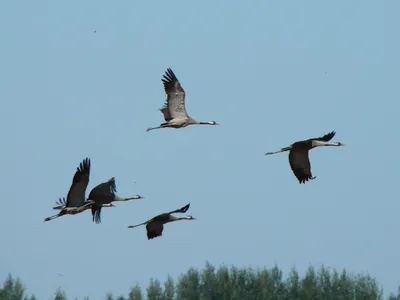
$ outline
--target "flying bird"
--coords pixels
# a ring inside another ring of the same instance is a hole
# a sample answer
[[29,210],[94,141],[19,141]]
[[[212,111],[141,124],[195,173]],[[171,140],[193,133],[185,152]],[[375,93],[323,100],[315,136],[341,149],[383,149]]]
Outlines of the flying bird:
[[101,223],[101,208],[107,205],[113,206],[111,202],[120,201],[127,201],[136,199],[140,199],[145,198],[139,195],[132,196],[127,198],[121,197],[116,194],[117,190],[116,189],[115,179],[113,176],[111,179],[98,185],[92,189],[87,199],[95,202],[91,207],[93,222],[97,223],[97,224]]
[[159,236],[162,236],[163,229],[163,225],[167,223],[176,221],[181,220],[194,220],[196,219],[189,215],[187,216],[178,218],[174,216],[172,216],[172,214],[177,213],[184,213],[189,209],[190,203],[185,206],[179,209],[166,213],[161,214],[156,216],[149,220],[141,224],[128,226],[128,228],[134,228],[139,226],[146,225],[147,234],[148,240],[155,238]]
[[85,201],[85,194],[87,186],[89,182],[90,170],[90,159],[86,157],[81,163],[74,175],[71,186],[67,195],[67,199],[59,199],[60,203],[64,203],[64,206],[58,214],[44,219],[45,223],[46,222],[67,214],[75,214],[80,213],[90,208],[94,201]]
[[221,125],[214,121],[204,122],[199,122],[191,118],[187,113],[185,106],[185,92],[181,85],[179,81],[172,70],[173,69],[168,68],[162,80],[166,94],[166,101],[164,105],[160,110],[163,114],[164,118],[166,122],[161,124],[159,127],[148,128],[147,131],[148,131],[160,128],[182,128],[191,125],[199,124],[204,125]]
[[333,131],[323,136],[318,138],[313,138],[301,141],[296,142],[287,147],[275,152],[266,152],[265,155],[269,155],[287,151],[289,151],[289,162],[292,170],[294,174],[298,180],[300,184],[306,182],[306,181],[315,179],[317,177],[313,177],[311,171],[311,167],[309,157],[309,150],[310,150],[316,147],[325,146],[344,146],[344,144],[340,142],[332,143],[327,143],[335,136],[336,132]]

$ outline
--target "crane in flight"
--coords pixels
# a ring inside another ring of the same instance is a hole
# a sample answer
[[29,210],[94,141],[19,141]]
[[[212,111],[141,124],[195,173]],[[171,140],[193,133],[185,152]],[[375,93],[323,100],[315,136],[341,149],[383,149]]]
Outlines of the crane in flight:
[[160,110],[163,113],[164,119],[166,122],[157,127],[149,127],[146,131],[162,128],[181,128],[186,127],[189,125],[221,125],[214,121],[205,122],[201,122],[197,121],[189,116],[186,110],[185,105],[185,92],[181,85],[179,81],[172,70],[173,69],[168,68],[162,80],[164,88],[166,95],[166,102]]
[[73,215],[74,214],[80,213],[90,208],[94,202],[90,200],[85,202],[85,195],[87,186],[89,182],[90,170],[90,158],[85,158],[80,164],[75,173],[73,178],[72,183],[68,192],[66,200],[60,198],[59,201],[64,204],[59,213],[58,214],[44,219],[45,222],[49,221],[67,214]]
[[130,228],[134,228],[139,226],[146,225],[146,228],[148,240],[155,238],[162,235],[164,224],[176,221],[183,220],[195,220],[195,218],[189,215],[182,217],[176,217],[171,214],[178,213],[184,213],[190,208],[190,203],[183,207],[169,212],[160,214],[145,222],[140,224],[127,226]]
[[87,200],[95,202],[91,206],[92,216],[93,222],[97,223],[97,224],[101,223],[101,211],[102,207],[107,206],[114,206],[111,202],[122,201],[126,201],[140,199],[145,198],[139,195],[135,195],[131,197],[121,197],[116,194],[117,190],[116,189],[115,179],[113,176],[111,179],[98,185],[92,189]]
[[333,131],[323,136],[318,138],[312,138],[301,141],[296,142],[287,147],[281,149],[281,150],[273,152],[266,152],[265,155],[270,155],[287,151],[289,151],[289,160],[290,166],[295,176],[298,180],[300,184],[305,182],[317,178],[312,176],[311,170],[311,166],[309,158],[309,150],[317,147],[326,146],[344,146],[342,142],[328,143],[335,135],[337,132]]

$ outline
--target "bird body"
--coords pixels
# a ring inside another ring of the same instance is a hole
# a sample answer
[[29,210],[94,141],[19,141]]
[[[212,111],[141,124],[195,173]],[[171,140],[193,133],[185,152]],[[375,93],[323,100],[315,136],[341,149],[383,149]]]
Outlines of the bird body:
[[194,220],[196,219],[191,216],[187,216],[179,218],[171,215],[174,213],[184,213],[189,209],[190,205],[190,203],[183,207],[167,213],[163,213],[154,217],[151,219],[143,223],[135,225],[128,226],[128,228],[134,228],[139,226],[146,225],[146,227],[147,235],[148,239],[152,239],[162,235],[164,224],[180,220]]
[[90,202],[85,201],[85,194],[87,186],[89,182],[90,170],[90,159],[86,157],[81,163],[74,175],[71,186],[68,192],[66,200],[60,198],[60,202],[63,201],[64,205],[59,213],[59,214],[44,219],[45,223],[46,222],[67,214],[75,214],[80,213],[88,209],[92,204],[91,200]]
[[185,103],[185,92],[181,85],[179,81],[172,70],[173,69],[168,68],[162,80],[164,88],[166,95],[166,102],[160,110],[162,113],[166,122],[161,124],[157,127],[149,128],[146,130],[148,131],[161,128],[183,128],[189,125],[219,125],[216,121],[204,122],[199,122],[189,116],[186,110]]
[[311,166],[309,158],[309,150],[310,150],[316,147],[325,146],[344,146],[344,144],[340,142],[332,143],[327,143],[335,136],[336,132],[333,131],[323,136],[318,138],[313,138],[301,141],[296,142],[287,147],[275,152],[266,152],[265,155],[269,155],[287,151],[289,151],[289,160],[290,166],[295,176],[298,180],[300,184],[305,182],[317,178],[312,176],[311,170]]
[[126,201],[138,199],[142,199],[143,197],[139,195],[134,196],[125,198],[121,197],[116,194],[117,190],[116,189],[115,179],[113,176],[111,179],[98,185],[92,189],[88,197],[88,199],[95,203],[91,206],[93,222],[97,223],[97,224],[101,223],[101,208],[105,206],[105,205],[112,206],[112,202],[119,201]]

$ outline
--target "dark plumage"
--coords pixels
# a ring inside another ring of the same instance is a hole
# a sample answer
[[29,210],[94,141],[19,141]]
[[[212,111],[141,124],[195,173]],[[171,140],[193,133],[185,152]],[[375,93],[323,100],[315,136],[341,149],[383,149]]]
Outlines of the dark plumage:
[[67,195],[67,199],[63,198],[59,198],[59,203],[63,205],[59,214],[46,218],[45,217],[45,222],[67,214],[76,214],[84,211],[89,208],[92,203],[91,201],[85,201],[85,193],[89,182],[90,170],[90,159],[86,157],[81,163],[74,175],[71,186],[69,190]]
[[142,199],[143,197],[139,195],[132,196],[127,198],[118,196],[116,193],[117,191],[116,187],[115,178],[113,177],[106,182],[105,182],[98,185],[92,189],[87,200],[91,200],[95,203],[91,207],[93,223],[94,222],[98,224],[101,223],[101,211],[102,207],[107,206],[113,206],[111,202],[120,201],[127,201],[137,199]]
[[269,155],[278,153],[286,151],[290,151],[289,154],[289,160],[290,166],[295,176],[298,180],[300,184],[305,182],[317,178],[312,176],[311,170],[311,166],[309,158],[309,150],[321,146],[344,146],[344,144],[340,142],[334,143],[326,143],[329,141],[335,136],[336,132],[333,131],[323,136],[318,138],[313,138],[301,141],[296,142],[289,146],[278,151],[274,152],[268,152],[264,155]]
[[183,207],[170,212],[161,214],[156,216],[149,220],[141,224],[128,226],[128,228],[134,228],[139,226],[146,225],[147,236],[149,240],[163,235],[162,234],[164,226],[163,225],[167,223],[176,221],[181,220],[194,220],[196,219],[191,216],[187,216],[180,218],[173,217],[172,214],[177,213],[184,213],[189,209],[190,205],[190,203]]

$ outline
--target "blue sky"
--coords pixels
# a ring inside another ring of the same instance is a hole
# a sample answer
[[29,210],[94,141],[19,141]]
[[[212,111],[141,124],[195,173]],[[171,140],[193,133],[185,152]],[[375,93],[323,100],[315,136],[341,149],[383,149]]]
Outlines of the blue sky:
[[[398,135],[400,45],[398,37],[400,3],[393,1],[203,1],[199,2],[75,1],[3,1],[0,5],[0,81],[2,151],[0,177],[2,190],[0,278],[5,278],[8,272],[21,277],[31,293],[48,300],[59,285],[72,297],[100,299],[108,292],[116,294],[126,293],[137,282],[144,286],[152,276],[164,281],[168,273],[175,277],[190,267],[203,267],[206,260],[214,264],[272,267],[276,263],[286,272],[294,265],[302,273],[310,263],[357,272],[368,272],[377,278],[387,292],[397,291],[400,244],[398,236],[400,203],[397,192],[399,159],[395,151],[400,147]],[[117,204],[116,208],[103,209],[102,225],[92,224],[89,212],[44,223],[42,219],[53,214],[52,207],[59,196],[66,196],[76,168],[86,155],[93,161],[89,189],[115,175],[119,195],[126,196],[139,193],[147,199]],[[163,129],[146,133],[146,128],[164,122],[159,110],[165,99],[161,78],[168,66],[172,68],[185,89],[187,110],[198,121],[216,120],[221,126],[194,126],[182,129]],[[299,184],[289,168],[287,153],[264,157],[264,151],[273,151],[302,139],[320,136],[333,130],[338,131],[334,141],[342,141],[347,147],[315,149],[310,153],[313,174],[317,179],[304,185]],[[147,241],[144,228],[126,229],[128,225],[140,223],[157,214],[180,207],[191,202],[189,211],[197,220],[166,225],[163,238]]]

